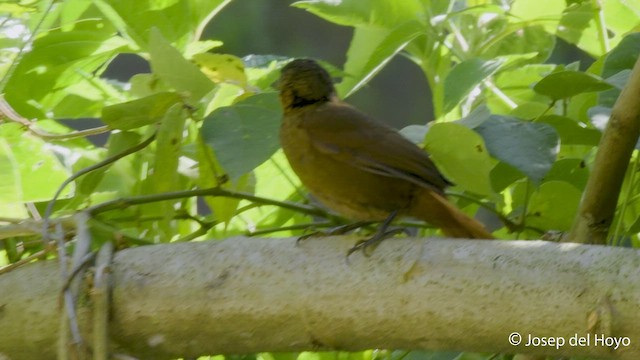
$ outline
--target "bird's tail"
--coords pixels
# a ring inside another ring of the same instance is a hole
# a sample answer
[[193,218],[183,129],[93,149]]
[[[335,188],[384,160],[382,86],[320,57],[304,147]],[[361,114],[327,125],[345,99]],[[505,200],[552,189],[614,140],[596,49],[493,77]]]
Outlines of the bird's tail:
[[438,194],[431,190],[427,189],[423,189],[417,198],[417,202],[413,207],[410,215],[424,220],[441,229],[446,236],[457,238],[482,239],[494,239],[491,233],[478,221],[470,217],[457,208],[442,195]]

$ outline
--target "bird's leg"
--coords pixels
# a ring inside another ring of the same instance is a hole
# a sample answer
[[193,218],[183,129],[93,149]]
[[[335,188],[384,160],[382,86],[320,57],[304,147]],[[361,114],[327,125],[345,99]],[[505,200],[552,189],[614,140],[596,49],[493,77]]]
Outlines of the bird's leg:
[[371,254],[366,249],[375,249],[379,243],[386,239],[394,236],[400,233],[405,232],[405,229],[401,228],[389,229],[390,225],[397,215],[398,211],[396,210],[390,213],[390,214],[380,226],[375,234],[371,237],[367,239],[362,240],[357,243],[346,253],[348,258],[352,253],[356,251],[361,250],[365,256],[369,256]]
[[307,239],[311,237],[334,236],[339,235],[343,235],[349,232],[354,230],[371,224],[373,222],[367,221],[361,221],[353,223],[347,224],[342,225],[322,231],[315,231],[305,235],[300,236],[296,241],[296,246],[302,241]]

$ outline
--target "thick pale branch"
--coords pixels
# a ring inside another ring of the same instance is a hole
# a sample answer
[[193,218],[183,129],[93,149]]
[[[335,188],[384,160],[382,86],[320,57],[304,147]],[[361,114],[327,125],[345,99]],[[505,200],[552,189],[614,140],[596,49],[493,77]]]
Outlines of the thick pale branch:
[[611,116],[600,142],[592,171],[586,187],[585,192],[572,229],[567,241],[597,244],[605,244],[614,215],[620,191],[629,162],[632,153],[640,135],[640,57],[630,75],[629,81],[619,96],[612,110]]
[[[337,237],[305,240],[296,247],[294,239],[235,238],[230,240],[137,247],[116,253],[111,268],[113,282],[110,330],[113,351],[147,359],[163,359],[221,353],[241,353],[332,349],[359,350],[372,348],[411,349],[444,349],[493,352],[530,353],[622,359],[640,359],[640,254],[637,250],[578,244],[560,244],[538,241],[491,241],[396,239],[384,241],[369,259],[357,252],[347,261],[345,255],[356,239]],[[14,360],[53,358],[57,333],[59,285],[56,262],[40,262],[0,276],[0,353]],[[79,300],[78,316],[87,344],[91,344],[91,298],[85,297]],[[526,347],[529,334],[541,337],[555,336],[567,342],[562,346]],[[615,350],[596,342],[596,337],[629,337],[629,344]],[[569,342],[574,335],[590,338],[590,346],[571,346]],[[509,345],[508,336],[518,331],[524,340],[521,346]]]

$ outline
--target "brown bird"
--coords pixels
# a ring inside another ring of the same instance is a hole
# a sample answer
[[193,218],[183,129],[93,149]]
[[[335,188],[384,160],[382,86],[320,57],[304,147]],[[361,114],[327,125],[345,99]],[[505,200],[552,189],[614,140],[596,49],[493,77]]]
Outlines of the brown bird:
[[311,193],[324,205],[350,219],[364,221],[379,221],[392,219],[395,215],[420,219],[440,228],[445,235],[458,238],[492,239],[492,235],[481,224],[458,209],[445,198],[444,189],[451,184],[439,171],[426,152],[389,127],[377,121],[338,98],[329,74],[313,60],[299,59],[287,64],[282,70],[279,82],[281,103],[284,113],[280,134],[281,145],[292,168]]

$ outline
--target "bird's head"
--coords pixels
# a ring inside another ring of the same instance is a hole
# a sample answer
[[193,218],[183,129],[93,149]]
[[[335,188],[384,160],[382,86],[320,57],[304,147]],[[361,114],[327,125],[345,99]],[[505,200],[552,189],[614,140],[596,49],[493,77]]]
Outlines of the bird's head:
[[288,63],[282,70],[278,85],[280,92],[280,99],[284,109],[291,109],[328,101],[335,96],[335,90],[330,75],[318,64],[314,60],[306,59],[297,59]]

